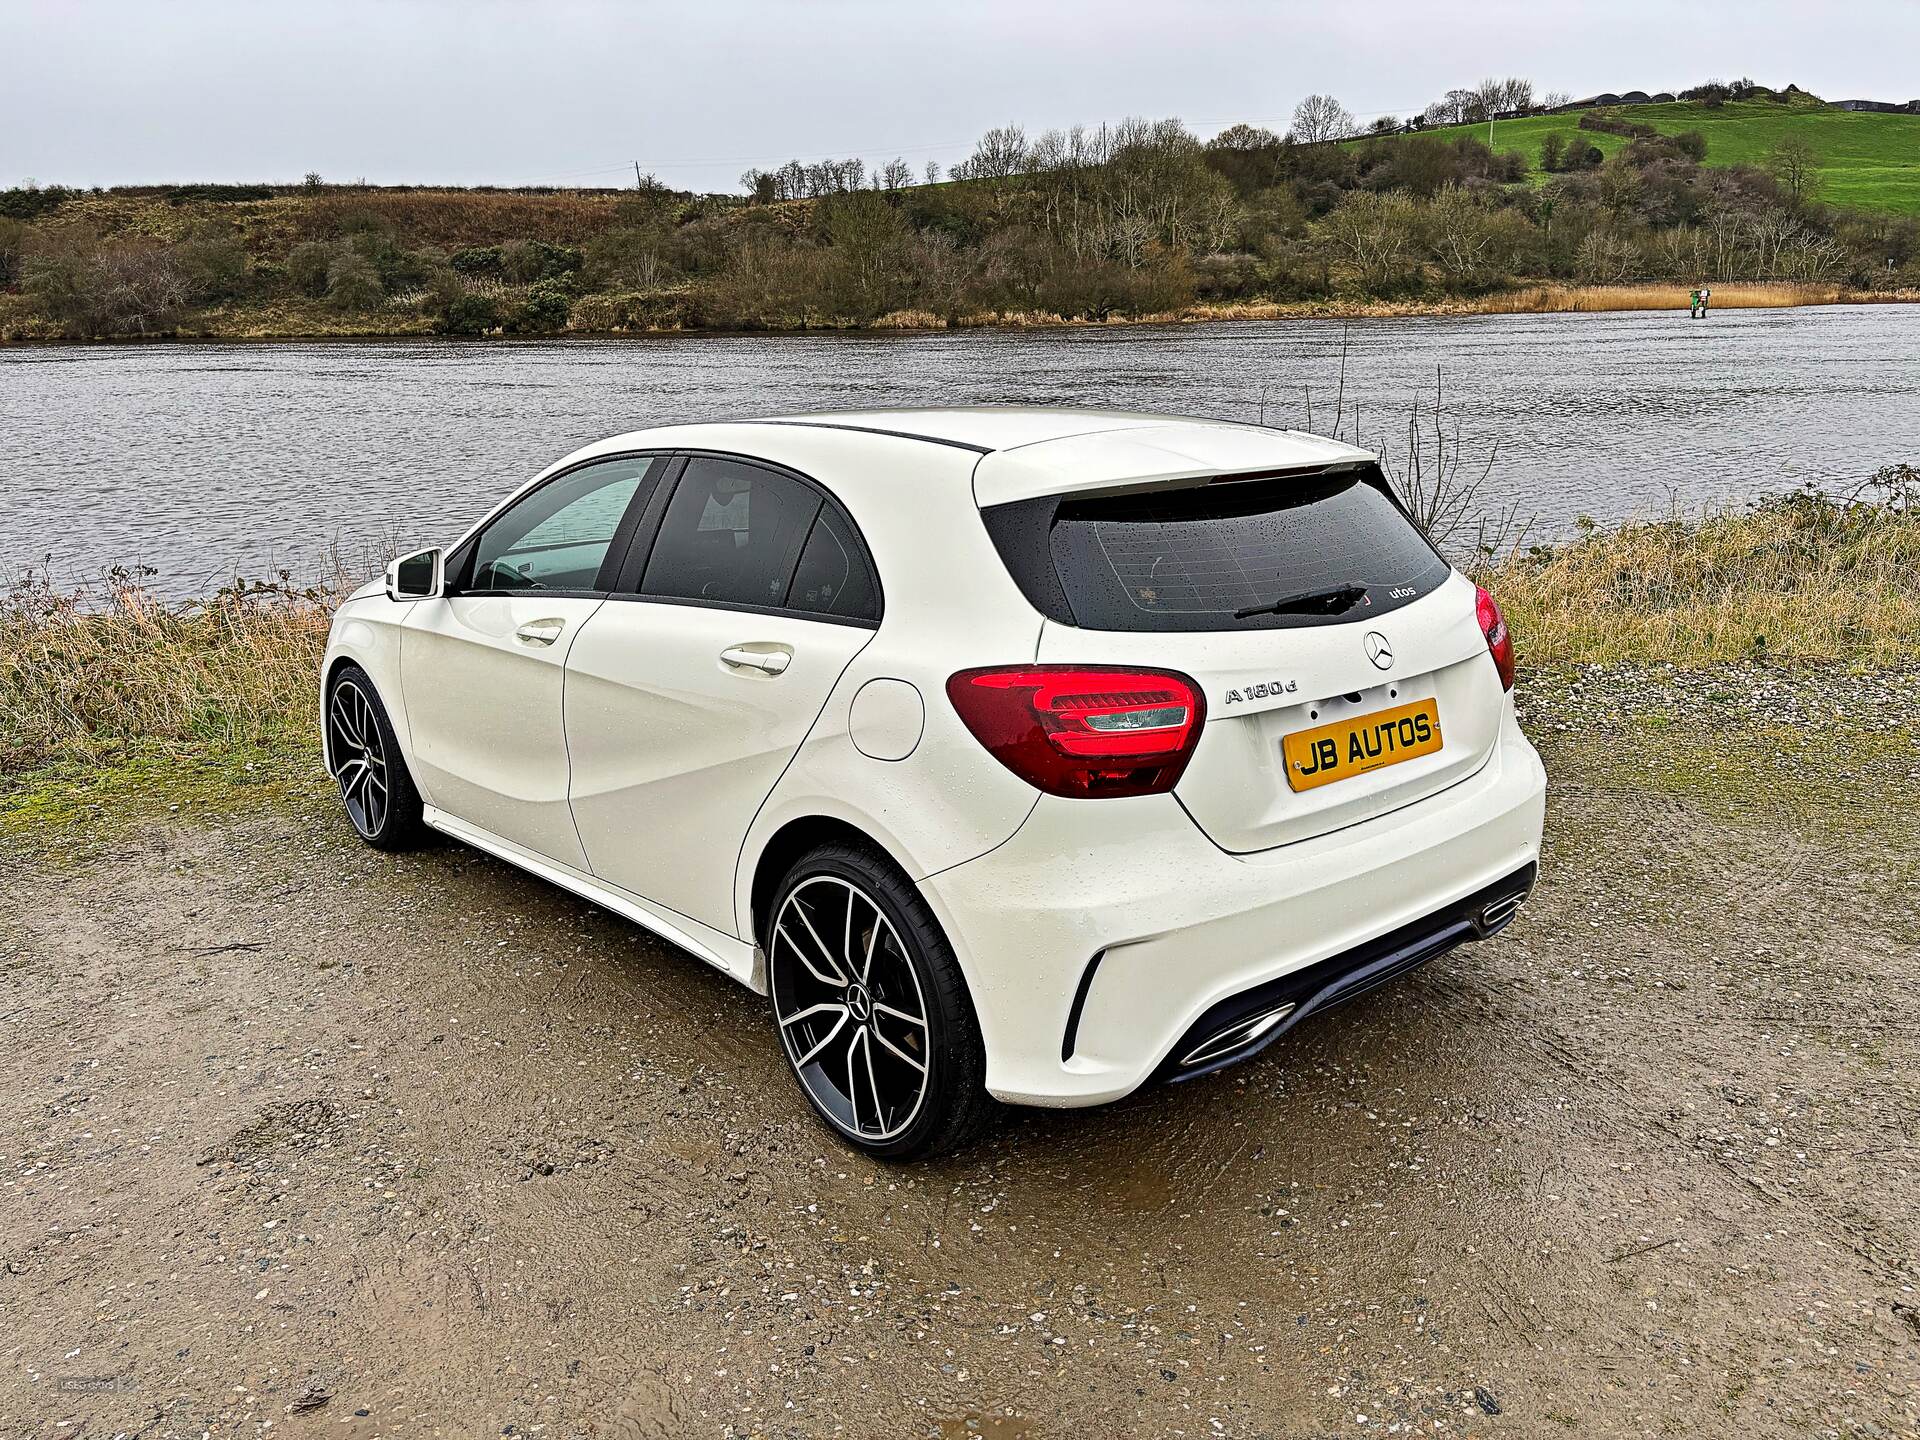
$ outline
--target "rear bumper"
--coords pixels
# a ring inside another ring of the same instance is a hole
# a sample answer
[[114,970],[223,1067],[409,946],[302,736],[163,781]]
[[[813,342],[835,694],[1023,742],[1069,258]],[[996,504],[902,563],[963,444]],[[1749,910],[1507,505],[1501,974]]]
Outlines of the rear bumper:
[[1529,887],[1538,855],[1544,807],[1545,772],[1508,711],[1494,753],[1481,771],[1438,794],[1371,821],[1255,855],[1229,855],[1210,842],[1168,795],[1090,802],[1044,797],[1020,831],[996,850],[920,882],[967,974],[986,1043],[989,1091],[1004,1101],[1053,1106],[1091,1105],[1118,1099],[1152,1080],[1187,1078],[1249,1056],[1302,1019],[1504,924],[1511,912],[1486,917],[1485,908]]
[[1435,912],[1341,954],[1288,973],[1219,1002],[1202,1014],[1167,1054],[1151,1078],[1171,1082],[1195,1078],[1252,1057],[1302,1021],[1352,1000],[1464,944],[1490,937],[1509,924],[1532,889],[1538,866],[1531,862],[1514,873]]

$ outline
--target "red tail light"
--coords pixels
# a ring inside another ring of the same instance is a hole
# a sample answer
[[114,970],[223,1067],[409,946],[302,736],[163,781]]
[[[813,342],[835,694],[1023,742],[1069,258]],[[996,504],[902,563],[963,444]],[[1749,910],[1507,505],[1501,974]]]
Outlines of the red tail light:
[[1193,681],[1178,673],[1118,667],[1034,664],[1026,666],[973,669],[954,674],[946,684],[950,700],[972,734],[1009,769],[1046,793],[1078,799],[1163,793],[1175,786],[1197,743],[1205,713],[1204,695]]
[[1498,606],[1491,595],[1483,588],[1477,587],[1476,607],[1478,623],[1485,637],[1504,689],[1511,690],[1514,684],[1515,664],[1512,639]]

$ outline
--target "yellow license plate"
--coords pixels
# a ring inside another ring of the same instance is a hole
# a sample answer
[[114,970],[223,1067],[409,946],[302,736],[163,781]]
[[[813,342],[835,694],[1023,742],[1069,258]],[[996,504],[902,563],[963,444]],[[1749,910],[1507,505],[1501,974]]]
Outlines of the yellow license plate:
[[1285,735],[1281,741],[1288,783],[1293,790],[1302,792],[1441,750],[1442,740],[1435,701],[1425,700],[1395,708],[1339,721]]

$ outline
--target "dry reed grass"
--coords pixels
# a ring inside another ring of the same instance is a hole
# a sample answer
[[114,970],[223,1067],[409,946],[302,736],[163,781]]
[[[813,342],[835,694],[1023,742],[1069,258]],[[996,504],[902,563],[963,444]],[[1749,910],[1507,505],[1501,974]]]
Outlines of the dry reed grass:
[[1920,662],[1920,471],[1890,466],[1853,497],[1838,499],[1807,490],[1745,508],[1727,508],[1586,532],[1570,543],[1482,560],[1472,567],[1476,578],[1496,594],[1526,658],[1545,663],[1671,662],[1687,667],[1760,657],[1796,662],[1838,662],[1862,668],[1904,668]]
[[920,330],[945,328],[945,322],[942,317],[930,311],[915,309],[901,309],[885,313],[873,320],[869,328],[877,330]]
[[[1520,286],[1479,296],[1366,300],[1200,302],[1177,313],[1141,318],[1152,321],[1186,322],[1228,319],[1325,318],[1390,318],[1426,315],[1514,314],[1675,310],[1689,308],[1689,287],[1683,284],[1572,285],[1550,283]],[[1854,292],[1838,286],[1781,282],[1714,284],[1711,299],[1712,309],[1775,308],[1879,301],[1896,302],[1920,299],[1913,291]]]
[[318,669],[337,592],[331,589],[296,590],[284,584],[234,585],[209,600],[167,605],[140,587],[138,575],[117,571],[99,585],[72,592],[54,590],[38,572],[22,578],[0,600],[0,774],[64,763],[107,764],[153,742],[185,748],[313,747]]
[[[1683,285],[1627,284],[1570,286],[1548,285],[1507,291],[1460,302],[1471,313],[1547,313],[1670,310],[1688,308],[1690,287]],[[1712,285],[1711,309],[1779,308],[1844,303],[1861,299],[1861,294],[1835,285],[1782,282],[1759,282]]]
[[[1313,318],[1397,318],[1426,316],[1679,310],[1689,308],[1688,286],[1680,285],[1568,285],[1553,283],[1514,288],[1479,296],[1417,297],[1372,300],[1345,298],[1305,301],[1201,301],[1175,310],[1093,319],[1040,311],[983,311],[962,313],[951,322],[953,328],[996,328],[1019,329]],[[1756,282],[1714,286],[1711,303],[1714,309],[1777,308],[1848,303],[1917,301],[1920,292],[1853,292],[1834,285]],[[878,318],[869,329],[937,329],[949,326],[941,317],[922,311],[899,311]]]

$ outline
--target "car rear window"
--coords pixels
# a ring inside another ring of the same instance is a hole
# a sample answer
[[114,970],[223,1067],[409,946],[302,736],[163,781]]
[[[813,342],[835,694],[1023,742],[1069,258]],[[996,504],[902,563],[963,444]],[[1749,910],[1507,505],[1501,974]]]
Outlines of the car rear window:
[[[1451,569],[1391,495],[1377,468],[1328,474],[1217,480],[1203,485],[1088,498],[1056,497],[995,507],[983,512],[1001,554],[1030,600],[1051,618],[1089,629],[1132,631],[1228,630],[1309,626],[1365,619],[1409,603],[1444,583]],[[1364,587],[1365,595],[1343,612],[1235,615],[1289,597],[1347,586]]]

